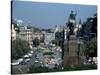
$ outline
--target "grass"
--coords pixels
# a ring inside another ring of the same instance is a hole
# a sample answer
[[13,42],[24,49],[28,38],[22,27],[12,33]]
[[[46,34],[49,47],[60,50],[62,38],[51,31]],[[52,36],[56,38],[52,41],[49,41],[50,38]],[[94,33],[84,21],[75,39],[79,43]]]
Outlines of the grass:
[[66,71],[71,71],[84,70],[90,70],[97,69],[97,65],[93,64],[88,64],[90,65],[82,65],[75,67],[67,67],[63,70]]
[[89,65],[83,65],[75,67],[67,67],[62,70],[60,69],[49,69],[46,67],[34,67],[34,65],[31,69],[30,67],[30,71],[27,73],[41,73],[52,72],[56,72],[69,71],[74,71],[87,70],[93,70],[97,69],[97,65],[93,64]]

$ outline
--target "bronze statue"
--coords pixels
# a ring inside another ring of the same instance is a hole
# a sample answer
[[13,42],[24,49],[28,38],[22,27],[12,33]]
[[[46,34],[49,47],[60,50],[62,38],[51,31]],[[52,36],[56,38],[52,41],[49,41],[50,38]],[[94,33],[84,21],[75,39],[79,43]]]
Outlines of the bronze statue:
[[75,14],[73,11],[72,9],[68,19],[68,26],[70,30],[70,34],[72,35],[74,30],[74,27],[76,23],[76,19],[77,11]]
[[77,15],[77,11],[75,14],[72,9],[69,17],[69,23],[71,19],[72,20],[76,20],[76,17],[75,16]]

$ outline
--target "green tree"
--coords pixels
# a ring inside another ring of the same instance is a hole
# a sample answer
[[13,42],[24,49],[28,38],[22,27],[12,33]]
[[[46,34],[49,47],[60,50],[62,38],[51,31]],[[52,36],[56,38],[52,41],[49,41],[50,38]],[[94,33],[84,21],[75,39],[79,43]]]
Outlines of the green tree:
[[55,53],[52,52],[47,52],[43,53],[43,55],[51,55]]
[[11,55],[12,60],[15,59],[17,59],[24,55],[28,52],[30,48],[29,47],[28,42],[20,39],[15,39],[17,40],[12,41],[12,49],[11,53],[12,57]]
[[38,46],[40,44],[40,40],[37,38],[36,37],[33,41],[34,46]]
[[55,39],[57,40],[52,40],[52,44],[56,44],[54,45],[59,46],[59,40]]
[[84,52],[85,56],[93,57],[97,57],[97,38],[95,37],[91,39],[89,40],[91,41],[86,41],[84,45]]
[[50,70],[46,67],[40,67],[42,66],[38,67],[37,67],[33,65],[30,69],[28,73],[38,73],[49,72]]

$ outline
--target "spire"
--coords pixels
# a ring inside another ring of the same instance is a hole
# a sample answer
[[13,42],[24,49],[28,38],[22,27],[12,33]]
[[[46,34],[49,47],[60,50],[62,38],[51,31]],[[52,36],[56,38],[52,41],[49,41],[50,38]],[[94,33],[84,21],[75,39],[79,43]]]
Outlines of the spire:
[[80,18],[79,24],[83,24],[82,23]]

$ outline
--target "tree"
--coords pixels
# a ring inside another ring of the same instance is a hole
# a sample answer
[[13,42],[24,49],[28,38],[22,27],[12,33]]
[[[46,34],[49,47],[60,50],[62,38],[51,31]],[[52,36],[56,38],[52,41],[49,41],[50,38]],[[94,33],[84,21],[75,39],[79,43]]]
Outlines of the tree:
[[40,44],[40,40],[37,38],[36,37],[33,41],[34,46],[38,46]]
[[55,53],[52,52],[47,52],[43,53],[43,55],[51,55]]
[[95,37],[91,39],[89,40],[91,41],[86,41],[84,45],[84,55],[86,56],[93,57],[97,57],[97,38]]
[[45,35],[43,33],[43,37],[42,35],[40,42],[43,43],[44,43]]
[[28,73],[38,73],[49,72],[50,70],[50,69],[46,67],[43,67],[39,66],[41,67],[36,67],[34,64],[30,69]]
[[12,42],[12,52],[11,53],[12,57],[11,55],[12,60],[15,59],[17,59],[21,57],[26,54],[29,50],[30,49],[27,41],[21,40],[22,39],[17,39],[13,41]]
[[92,38],[88,43],[88,47],[86,48],[88,48],[89,56],[92,57],[97,57],[97,39],[96,38]]

